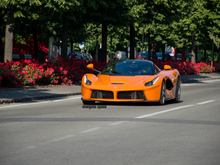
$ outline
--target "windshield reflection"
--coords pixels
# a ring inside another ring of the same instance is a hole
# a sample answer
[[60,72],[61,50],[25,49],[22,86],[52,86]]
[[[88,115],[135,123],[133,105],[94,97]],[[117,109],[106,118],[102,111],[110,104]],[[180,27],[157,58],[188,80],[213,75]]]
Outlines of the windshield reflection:
[[126,76],[143,75],[152,75],[154,74],[153,63],[149,61],[139,60],[125,60],[121,61],[111,61],[104,69],[102,73],[102,74],[109,75],[121,75]]

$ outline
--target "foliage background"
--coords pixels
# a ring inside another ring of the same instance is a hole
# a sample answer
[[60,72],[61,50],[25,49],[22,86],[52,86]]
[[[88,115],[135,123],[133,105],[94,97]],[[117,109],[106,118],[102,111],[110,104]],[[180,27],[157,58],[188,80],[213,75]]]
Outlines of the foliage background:
[[[137,50],[148,50],[157,49],[154,51],[163,51],[165,44],[178,48],[184,49],[189,48],[195,55],[199,51],[203,51],[204,59],[209,59],[207,51],[211,51],[211,60],[218,59],[220,43],[220,0],[193,0],[189,1],[183,0],[156,0],[152,1],[138,0],[117,0],[113,1],[103,0],[48,0],[1,0],[0,5],[0,32],[1,44],[3,45],[4,35],[5,25],[10,23],[14,32],[16,41],[25,44],[25,38],[32,37],[36,43],[43,41],[48,44],[49,37],[53,36],[62,41],[62,50],[61,54],[65,56],[67,52],[67,47],[71,46],[75,43],[85,42],[86,46],[83,50],[94,54],[101,44],[105,44],[102,40],[102,25],[107,25],[107,49],[109,53],[119,50],[127,50],[132,41]],[[134,40],[131,39],[129,33],[131,26],[134,26],[135,32]],[[36,59],[40,56],[36,46],[33,54]],[[1,45],[1,55],[3,52]]]

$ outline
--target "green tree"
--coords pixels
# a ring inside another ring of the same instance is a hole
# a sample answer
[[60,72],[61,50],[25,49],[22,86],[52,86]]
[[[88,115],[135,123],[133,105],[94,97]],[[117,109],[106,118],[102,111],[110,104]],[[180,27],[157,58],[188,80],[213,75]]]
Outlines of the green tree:
[[192,58],[193,62],[197,60],[196,55],[197,49],[202,48],[206,51],[212,49],[214,55],[214,50],[219,50],[220,40],[220,0],[194,0],[190,1],[180,0],[157,0],[153,1],[137,0],[117,0],[112,2],[105,0],[101,1],[95,0],[52,0],[48,1],[44,0],[2,0],[0,3],[0,17],[1,25],[0,29],[1,33],[1,38],[5,38],[5,53],[5,59],[11,60],[13,38],[24,38],[31,37],[34,41],[34,54],[36,58],[39,57],[38,52],[38,43],[41,39],[46,41],[51,35],[62,41],[61,47],[63,57],[67,54],[67,48],[69,44],[72,48],[73,42],[79,42],[86,41],[86,50],[92,50],[97,53],[101,43],[102,48],[102,52],[98,58],[99,61],[106,61],[107,51],[112,52],[118,49],[126,49],[129,45],[130,49],[130,57],[134,59],[134,52],[135,48],[153,50],[154,53],[159,50],[164,52],[164,45],[167,44],[179,48],[190,47],[194,58]]
[[30,6],[35,5],[39,5],[40,3],[40,1],[36,0],[29,0],[31,1],[23,0],[22,1],[16,0],[2,0],[0,3],[0,8],[2,11],[3,15],[3,20],[5,23],[5,38],[4,57],[4,61],[11,61],[12,59],[13,40],[13,36],[14,36],[13,32],[14,28],[14,23],[15,19],[23,16],[22,11],[23,10],[22,7],[26,4],[28,4]]
[[100,54],[99,55],[98,60],[101,61],[106,62],[107,58],[107,45],[108,37],[107,39],[108,31],[108,26],[111,25],[117,25],[122,24],[126,14],[126,9],[124,4],[124,0],[120,0],[112,1],[105,0],[101,1],[97,0],[84,0],[83,6],[85,7],[86,11],[86,17],[87,21],[96,24],[101,24],[102,28],[102,41],[101,45],[102,49]]
[[[72,34],[71,32],[74,26],[79,24],[80,20],[82,20],[80,16],[81,14],[80,2],[76,0],[68,0],[50,1],[28,0],[14,0],[12,1],[4,0],[0,2],[0,6],[3,10],[11,12],[9,15],[6,11],[4,16],[6,24],[11,26],[13,24],[14,29],[17,33],[28,32],[25,34],[30,33],[36,42],[38,33],[42,29],[45,31],[51,31],[53,35],[61,36],[62,42],[62,55],[66,55],[67,45],[67,40],[69,35]],[[12,52],[12,45],[6,49],[5,48],[5,52]],[[13,37],[10,39],[9,36],[5,36],[5,41],[10,40],[12,44]],[[36,50],[37,52],[37,45]]]

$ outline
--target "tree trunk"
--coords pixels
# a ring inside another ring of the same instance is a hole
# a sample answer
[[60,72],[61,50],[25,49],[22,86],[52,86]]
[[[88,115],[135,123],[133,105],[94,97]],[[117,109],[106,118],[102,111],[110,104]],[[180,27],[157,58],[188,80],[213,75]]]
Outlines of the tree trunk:
[[72,54],[74,50],[73,49],[73,39],[71,39],[70,42],[70,50]]
[[[0,62],[4,62],[4,51],[3,44],[2,40],[0,40]],[[1,36],[0,35],[0,37],[1,37]]]
[[151,48],[152,50],[151,43],[150,34],[148,32],[148,58],[149,60],[152,59]]
[[54,37],[49,37],[49,50],[48,55],[50,60],[54,54],[54,49],[53,51],[54,47]]
[[67,56],[67,52],[68,42],[67,37],[68,37],[66,28],[64,25],[63,30],[62,36],[61,39],[62,37],[61,50],[61,55],[62,57],[66,57]]
[[99,56],[98,61],[102,62],[106,62],[107,58],[107,24],[106,23],[102,23],[102,50],[100,55],[99,53]]
[[12,24],[7,24],[5,30],[5,41],[4,56],[4,62],[11,61],[12,61],[13,45],[13,33],[11,27],[12,29]]
[[218,54],[217,61],[220,62],[220,48],[218,48]]
[[97,61],[98,61],[99,53],[99,46],[98,39],[96,39],[95,53],[95,55],[94,59]]
[[196,52],[196,48],[195,43],[196,45],[195,41],[195,37],[196,36],[192,35],[192,43],[191,56],[191,62],[196,63],[196,58],[197,60],[196,54],[197,56]]
[[212,62],[214,62],[214,43],[212,43]]
[[41,55],[38,55],[38,37],[37,33],[38,33],[37,25],[35,26],[33,26],[33,35],[34,47],[33,58],[36,59],[37,59],[42,62],[41,60],[43,59],[39,56]]
[[162,61],[165,61],[165,44],[162,44]]
[[130,59],[134,59],[135,53],[135,32],[134,25],[132,22],[130,25]]
[[175,61],[177,61],[177,54],[176,50],[178,49],[174,48],[173,47],[174,60]]
[[195,48],[195,59],[196,63],[199,62],[198,53],[199,49],[197,45]]
[[157,60],[156,49],[157,46],[155,42],[152,42],[151,48],[152,56],[152,60]]
[[208,61],[207,56],[207,51],[205,47],[204,52],[204,62],[207,62]]
[[187,47],[184,47],[181,53],[181,57],[182,61],[186,61],[187,49]]
[[193,48],[191,51],[191,62],[195,63],[196,61],[196,57],[195,59],[196,54],[195,56],[195,50]]

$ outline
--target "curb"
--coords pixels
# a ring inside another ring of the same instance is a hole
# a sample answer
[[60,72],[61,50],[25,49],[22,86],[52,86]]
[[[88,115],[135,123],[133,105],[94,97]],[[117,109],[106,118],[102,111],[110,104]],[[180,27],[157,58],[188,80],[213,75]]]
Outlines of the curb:
[[0,104],[4,104],[15,103],[30,102],[41,100],[48,99],[58,98],[72,96],[79,95],[81,94],[79,91],[78,93],[62,94],[50,95],[44,96],[28,97],[21,98],[15,99],[4,99],[0,100]]

